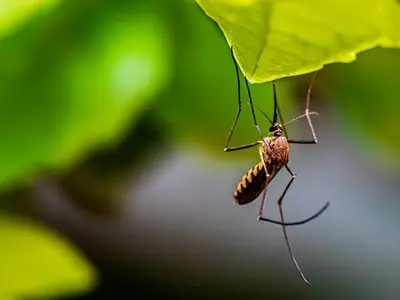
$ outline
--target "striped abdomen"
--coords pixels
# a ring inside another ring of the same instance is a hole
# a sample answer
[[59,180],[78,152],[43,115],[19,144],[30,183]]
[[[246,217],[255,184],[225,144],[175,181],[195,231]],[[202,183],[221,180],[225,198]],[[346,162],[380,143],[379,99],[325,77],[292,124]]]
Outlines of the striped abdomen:
[[246,204],[251,202],[258,197],[260,193],[264,190],[266,183],[266,175],[265,170],[261,161],[252,168],[243,176],[238,185],[234,193],[235,203],[242,205]]

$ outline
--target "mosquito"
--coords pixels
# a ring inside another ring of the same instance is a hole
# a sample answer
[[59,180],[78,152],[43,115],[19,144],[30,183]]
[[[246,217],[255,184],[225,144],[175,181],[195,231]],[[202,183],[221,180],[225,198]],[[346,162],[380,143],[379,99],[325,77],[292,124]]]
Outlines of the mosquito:
[[[233,49],[231,46],[231,52],[235,65],[238,84],[238,110],[231,128],[229,132],[227,141],[224,151],[226,152],[242,150],[257,146],[259,147],[260,162],[248,171],[239,182],[233,195],[236,203],[240,205],[244,205],[254,201],[263,191],[258,217],[258,221],[265,221],[282,226],[285,240],[292,261],[300,275],[306,284],[312,286],[305,276],[296,260],[287,236],[286,226],[291,226],[304,224],[316,218],[324,212],[331,203],[328,202],[315,214],[308,218],[301,221],[285,223],[282,207],[283,199],[297,175],[289,168],[289,144],[317,144],[317,138],[311,120],[310,115],[318,115],[318,113],[309,111],[310,103],[311,90],[317,73],[313,76],[307,92],[306,105],[305,113],[285,123],[282,116],[277,100],[276,87],[275,82],[272,81],[274,101],[274,106],[273,119],[271,120],[266,113],[257,108],[268,120],[271,124],[268,136],[258,141],[241,146],[229,147],[229,143],[239,117],[241,110],[241,95],[239,69],[234,57]],[[280,214],[280,221],[272,220],[264,217],[264,209],[268,186],[282,168],[283,166],[291,176],[291,178],[277,202]],[[285,126],[302,118],[307,118],[313,139],[307,140],[294,140],[289,138]],[[255,115],[254,108],[248,81],[245,76],[245,81],[255,126],[259,128]],[[278,116],[279,114],[280,123],[278,123]]]

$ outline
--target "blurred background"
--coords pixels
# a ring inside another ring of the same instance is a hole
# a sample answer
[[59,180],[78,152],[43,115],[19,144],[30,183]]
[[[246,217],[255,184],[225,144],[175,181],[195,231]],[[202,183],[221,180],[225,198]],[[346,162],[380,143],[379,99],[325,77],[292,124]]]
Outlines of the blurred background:
[[[237,89],[235,72],[228,45],[218,27],[192,1],[62,1],[49,12],[44,9],[0,40],[0,190],[0,208],[3,214],[23,216],[53,230],[77,248],[98,273],[99,281],[93,289],[84,293],[54,297],[50,299],[159,299],[169,297],[180,299],[237,299],[261,297],[282,299],[398,299],[400,272],[400,221],[397,216],[400,211],[398,174],[400,170],[399,85],[400,54],[399,50],[377,49],[362,53],[355,63],[329,65],[318,74],[312,94],[312,109],[320,113],[312,119],[319,141],[318,145],[295,145],[291,146],[290,167],[299,175],[285,198],[284,208],[287,221],[298,221],[313,214],[328,200],[331,207],[319,218],[305,225],[288,228],[289,237],[298,262],[314,287],[309,289],[298,275],[291,261],[279,226],[257,221],[258,201],[242,207],[233,204],[233,193],[239,180],[260,159],[255,148],[228,154],[223,151],[228,133],[237,109]],[[277,81],[278,98],[286,121],[304,112],[306,91],[312,76],[305,75]],[[258,138],[246,102],[231,145],[238,145],[254,141]],[[291,176],[284,170],[275,179],[269,191],[266,211],[269,218],[280,219],[276,202]],[[272,114],[272,91],[270,83],[251,86],[256,106]],[[287,126],[290,137],[311,138],[305,119]],[[262,132],[268,132],[268,122],[259,115]],[[12,266],[23,273],[25,266],[22,262]],[[46,258],[39,255],[36,259],[46,264]],[[29,252],[30,244],[20,245]],[[8,241],[0,235],[0,244]],[[21,299],[33,299],[21,293]]]

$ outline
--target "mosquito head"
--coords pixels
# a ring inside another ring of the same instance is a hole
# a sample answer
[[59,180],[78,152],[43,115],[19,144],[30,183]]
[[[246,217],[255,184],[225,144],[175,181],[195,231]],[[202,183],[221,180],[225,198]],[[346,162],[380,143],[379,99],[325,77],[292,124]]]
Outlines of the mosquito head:
[[278,123],[274,123],[269,129],[270,134],[273,136],[281,136],[281,135],[284,130],[283,126],[282,125]]

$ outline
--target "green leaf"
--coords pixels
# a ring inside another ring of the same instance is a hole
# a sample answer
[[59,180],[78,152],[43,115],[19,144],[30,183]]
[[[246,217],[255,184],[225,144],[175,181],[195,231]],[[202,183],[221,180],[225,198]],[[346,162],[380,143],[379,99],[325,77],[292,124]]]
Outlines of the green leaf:
[[340,0],[333,1],[301,0],[292,1],[286,0],[195,0],[209,16],[218,23],[230,45],[234,46],[235,54],[243,72],[251,83],[260,83],[285,77],[299,75],[317,70],[328,64],[336,62],[351,62],[355,60],[357,53],[379,46],[386,47],[400,47],[400,6],[397,0],[360,0],[356,1]]
[[0,0],[0,39],[6,36],[13,34],[20,26],[24,25],[26,21],[36,16],[40,17],[55,8],[60,2],[60,0]]
[[97,280],[95,271],[92,267],[82,256],[76,248],[55,233],[31,221],[15,216],[0,214],[0,239],[1,247],[0,263],[1,267],[0,272],[0,299],[18,299],[22,297],[51,297],[68,294],[73,294],[85,292],[93,287]]
[[117,142],[128,126],[133,126],[139,115],[168,82],[169,57],[170,51],[168,26],[164,26],[163,14],[154,6],[129,2],[124,4],[105,1],[98,2],[94,10],[92,2],[80,1],[67,1],[45,22],[30,27],[9,39],[3,41],[0,51],[0,132],[1,139],[0,148],[0,187],[4,188],[8,185],[27,179],[29,175],[34,176],[39,169],[50,168],[56,170],[67,168],[85,156],[87,152],[101,145]]

